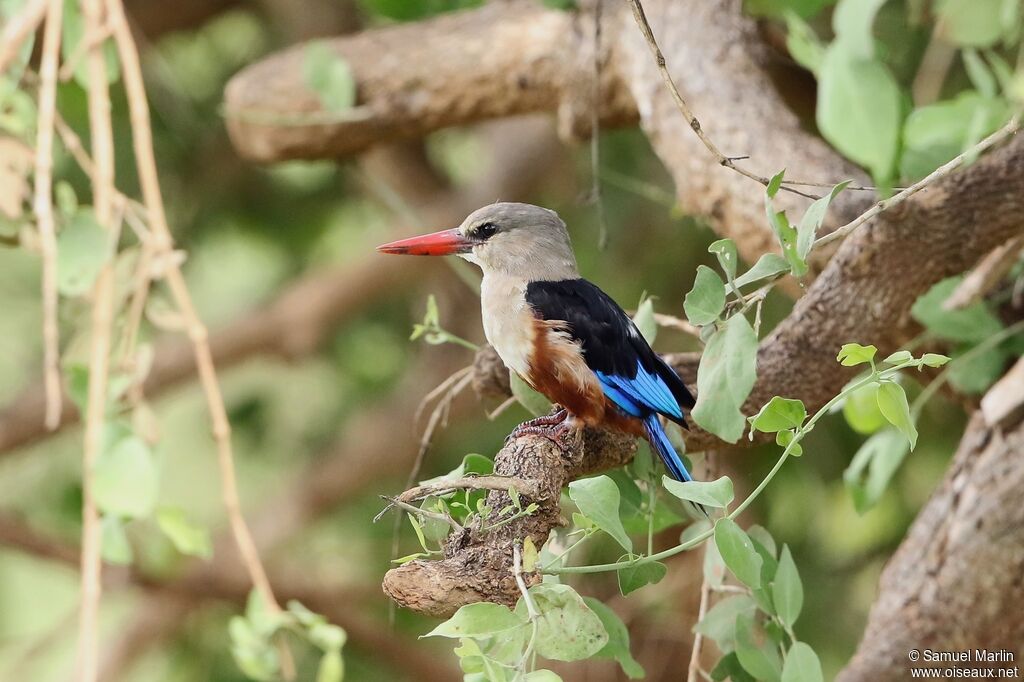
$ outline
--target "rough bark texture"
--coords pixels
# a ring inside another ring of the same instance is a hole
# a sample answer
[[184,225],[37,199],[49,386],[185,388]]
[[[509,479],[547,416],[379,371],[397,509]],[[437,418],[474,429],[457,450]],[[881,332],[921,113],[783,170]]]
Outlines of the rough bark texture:
[[[534,498],[523,497],[523,505],[536,501],[540,508],[534,513],[487,531],[484,526],[494,524],[499,519],[491,519],[451,534],[445,543],[445,559],[438,561],[414,561],[389,571],[383,581],[383,590],[400,605],[422,613],[442,617],[449,616],[462,605],[482,601],[489,601],[514,605],[520,594],[511,571],[513,545],[529,537],[537,547],[543,545],[552,529],[562,524],[559,503],[561,491],[569,482],[585,475],[621,466],[632,458],[636,445],[633,438],[603,430],[586,430],[566,455],[543,436],[527,436],[512,440],[495,456],[495,474],[528,480],[541,493]],[[487,495],[487,503],[493,510],[500,510],[510,503],[508,493],[493,491]],[[527,581],[529,585],[539,581],[541,576],[533,573]]]
[[[448,14],[423,23],[395,26],[328,41],[329,47],[348,62],[358,83],[358,107],[338,115],[323,111],[317,95],[306,86],[302,68],[308,45],[298,45],[247,68],[233,78],[225,92],[227,124],[232,141],[243,156],[260,162],[297,158],[330,158],[359,152],[377,142],[420,136],[442,127],[530,112],[559,111],[561,127],[566,134],[584,134],[589,130],[592,98],[592,26],[581,23],[581,15],[546,9],[528,2],[493,3],[475,11]],[[602,125],[622,125],[636,121],[636,113],[610,52],[602,55],[603,64],[599,115]]]
[[[992,664],[998,668],[1017,666],[1024,655],[1024,620],[1020,616],[1020,606],[1024,601],[1024,505],[1020,505],[1020,492],[1024,486],[1024,424],[1019,423],[1005,431],[986,426],[980,413],[974,414],[945,479],[920,514],[881,577],[878,598],[871,611],[866,632],[856,655],[836,680],[843,682],[902,680],[911,678],[910,668],[929,665],[908,660],[910,650],[962,651],[967,649],[1008,650],[1015,654],[1015,662]],[[962,668],[987,666],[956,664]]]

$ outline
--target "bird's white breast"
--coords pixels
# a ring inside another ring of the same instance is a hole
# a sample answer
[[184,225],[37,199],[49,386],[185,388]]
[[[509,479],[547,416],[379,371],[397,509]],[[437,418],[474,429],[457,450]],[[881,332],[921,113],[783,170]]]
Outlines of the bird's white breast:
[[535,326],[533,313],[525,298],[526,282],[521,278],[487,272],[481,286],[482,319],[486,338],[499,355],[506,366],[524,378],[528,376],[530,357],[534,347]]

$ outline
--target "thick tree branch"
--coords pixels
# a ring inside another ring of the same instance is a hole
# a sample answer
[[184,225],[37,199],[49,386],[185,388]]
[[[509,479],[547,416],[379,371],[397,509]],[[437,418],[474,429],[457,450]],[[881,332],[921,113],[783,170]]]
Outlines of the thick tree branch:
[[[1021,571],[1024,564],[1024,507],[1020,503],[1020,491],[1024,483],[1024,424],[1018,423],[1005,431],[986,425],[980,413],[974,414],[944,481],[920,514],[881,577],[878,598],[871,610],[865,635],[853,659],[836,679],[843,682],[903,680],[910,678],[910,667],[927,664],[909,662],[908,651],[917,650],[957,651],[976,648],[1013,651],[1018,662],[1024,651],[1024,616],[1020,608],[1024,595]],[[1015,666],[1015,662],[993,664],[997,667]]]
[[[583,135],[590,129],[592,62],[587,59],[589,40],[577,14],[545,9],[530,2],[493,3],[474,11],[449,14],[422,23],[389,27],[329,41],[328,46],[348,62],[358,83],[358,107],[337,115],[323,110],[316,94],[306,86],[302,71],[307,46],[298,45],[252,65],[234,77],[225,91],[225,107],[229,133],[241,155],[263,162],[295,158],[332,158],[357,152],[379,142],[420,136],[442,127],[531,112],[559,110],[563,131]],[[636,121],[636,114],[610,53],[602,56],[602,100],[598,105],[601,125],[620,125]]]

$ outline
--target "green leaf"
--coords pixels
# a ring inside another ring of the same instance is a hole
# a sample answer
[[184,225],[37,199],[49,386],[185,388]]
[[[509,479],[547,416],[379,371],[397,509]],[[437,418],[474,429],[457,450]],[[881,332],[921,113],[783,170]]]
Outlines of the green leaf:
[[633,318],[633,322],[637,329],[650,346],[656,339],[658,328],[654,313],[653,298],[648,296],[641,301]]
[[739,615],[745,613],[753,614],[757,606],[751,596],[744,594],[730,596],[717,602],[694,627],[694,632],[714,640],[719,649],[724,653],[729,653],[734,649],[735,643],[736,620]]
[[726,297],[725,287],[719,276],[713,270],[701,264],[697,269],[695,281],[692,289],[684,298],[684,308],[688,321],[692,324],[700,326],[706,325],[716,321],[724,308]]
[[761,568],[763,560],[754,547],[749,537],[733,520],[726,517],[718,520],[715,525],[714,533],[715,543],[726,565],[738,579],[752,589],[758,589],[761,585]]
[[1000,331],[1004,327],[997,317],[980,301],[958,310],[945,310],[944,304],[962,280],[962,275],[940,281],[914,303],[911,309],[912,316],[934,334],[953,341],[977,343]]
[[338,54],[325,42],[318,41],[306,46],[303,62],[303,79],[306,86],[316,94],[324,110],[333,113],[341,113],[352,108],[356,100],[356,82],[348,62]]
[[797,568],[793,560],[788,546],[784,544],[772,588],[772,595],[776,613],[779,617],[788,627],[792,627],[801,612],[804,598],[802,585]]
[[628,552],[632,551],[632,542],[624,530],[620,516],[620,495],[618,487],[612,479],[605,475],[572,481],[569,485],[569,495],[580,511],[614,539]]
[[620,592],[624,596],[649,584],[656,584],[662,580],[667,573],[667,567],[663,563],[656,561],[647,561],[618,569],[618,580]]
[[751,425],[751,432],[758,431],[766,433],[774,433],[780,431],[794,429],[802,425],[807,415],[805,407],[801,400],[782,398],[774,395],[768,403],[764,405],[758,413],[748,419]]
[[906,350],[900,350],[891,354],[882,360],[883,363],[891,365],[898,365],[913,359],[912,354]]
[[907,118],[903,127],[904,150],[901,161],[901,172],[908,177],[915,179],[923,177],[942,164],[950,160],[984,136],[998,129],[1008,118],[1011,112],[1008,104],[1003,98],[985,97],[974,91],[963,91],[954,98],[917,108]]
[[97,460],[94,471],[94,488],[97,505],[104,513],[127,518],[140,518],[148,516],[156,506],[159,489],[159,473],[148,446],[138,437],[130,435],[119,439],[101,453]]
[[802,642],[794,642],[788,651],[781,675],[781,682],[823,682],[823,674],[820,662],[817,655],[810,646]]
[[617,661],[626,675],[631,679],[639,679],[644,677],[644,670],[631,654],[629,642],[629,632],[625,625],[615,612],[609,606],[594,598],[584,596],[584,602],[599,618],[608,636],[608,640],[604,647],[593,656],[600,658],[608,658]]
[[754,265],[746,272],[738,277],[735,282],[736,287],[742,287],[760,280],[770,278],[790,271],[791,267],[788,261],[783,257],[773,253],[767,253],[762,255]]
[[888,423],[880,411],[876,396],[878,388],[878,384],[869,384],[854,391],[847,396],[843,406],[843,414],[850,427],[860,434],[869,435],[877,431]]
[[[586,604],[577,592],[569,585],[552,583],[541,583],[530,588],[529,592],[540,614],[537,624],[536,650],[539,655],[552,660],[573,661],[588,658],[602,650],[608,642],[609,637],[600,619]],[[516,606],[516,614],[525,619],[527,609],[521,597]]]
[[551,411],[552,406],[550,401],[540,393],[531,387],[514,371],[510,371],[510,386],[513,397],[529,412],[535,416],[539,416],[547,414]]
[[503,605],[485,602],[467,604],[459,608],[453,616],[422,637],[440,636],[450,638],[473,637],[486,637],[518,628],[528,624],[528,620]]
[[780,189],[785,176],[785,169],[784,169],[773,176],[766,187],[766,196],[769,198],[774,198]]
[[895,80],[887,67],[876,59],[861,59],[837,40],[827,49],[819,71],[818,94],[816,112],[817,123],[823,135],[845,156],[869,169],[877,182],[883,183],[892,177],[897,156],[900,130],[902,121],[902,96]]
[[[539,670],[536,670],[526,674],[523,678],[524,682],[562,682],[562,678],[551,670],[543,669]],[[548,4],[555,0],[544,0]],[[557,0],[560,2],[564,2],[568,0]]]
[[952,359],[947,356],[935,353],[925,353],[920,360],[923,365],[934,368],[942,367]]
[[841,365],[849,367],[871,362],[877,352],[877,348],[872,345],[865,346],[855,343],[849,343],[843,345],[838,353],[837,358]]
[[803,453],[802,445],[798,442],[790,446],[796,438],[794,431],[785,430],[777,432],[776,437],[776,444],[784,448],[789,448],[789,456],[800,457]]
[[[702,565],[703,577],[713,589],[718,589],[724,584],[727,573],[727,569],[716,544],[711,542],[704,543],[705,550]],[[690,540],[708,530],[702,526],[711,522],[707,521],[704,523],[696,522],[683,531],[680,538],[681,542]],[[689,533],[693,528],[692,535]],[[697,533],[698,528],[701,532]]]
[[700,360],[697,383],[697,401],[691,415],[697,424],[728,442],[735,443],[742,436],[746,422],[741,408],[753,387],[756,377],[757,337],[744,315],[734,315],[724,322],[719,329],[709,340]]
[[1003,375],[1006,364],[1011,354],[1005,345],[998,345],[981,353],[975,353],[968,357],[963,357],[970,347],[958,350],[956,363],[950,366],[947,377],[950,383],[956,390],[964,394],[973,395],[984,393],[991,385]]
[[785,17],[787,28],[786,46],[790,54],[797,63],[813,73],[817,73],[824,56],[824,47],[816,34],[809,24],[793,12],[786,12]]
[[763,680],[769,682],[780,682],[782,664],[774,642],[756,628],[753,613],[745,613],[738,614],[736,622],[736,655],[744,669],[758,680]]
[[724,508],[734,499],[733,483],[728,476],[723,476],[713,482],[693,481],[684,482],[673,480],[667,476],[663,476],[663,485],[671,494],[680,499],[711,507]]
[[907,439],[895,428],[887,428],[872,435],[859,449],[844,473],[844,481],[858,512],[863,514],[874,506],[883,494],[891,479],[908,452],[909,446]]
[[[746,531],[748,535],[755,544],[755,548],[759,544],[764,548],[769,556],[774,560],[777,554],[777,547],[774,539],[766,528],[756,524],[748,527]],[[774,577],[774,570],[772,574]]]
[[316,682],[343,682],[344,676],[344,665],[340,650],[330,650],[323,655],[319,664],[316,678]]
[[974,50],[966,48],[961,54],[969,78],[976,89],[984,98],[992,98],[998,95],[998,85],[994,75],[980,55]]
[[158,511],[157,516],[157,521],[161,530],[171,541],[179,552],[186,555],[210,558],[213,552],[211,539],[208,529],[189,520],[181,508],[165,508]]
[[756,682],[754,678],[742,667],[736,654],[733,652],[722,657],[710,673],[711,679],[715,682],[723,682],[728,679],[731,682]]
[[821,227],[826,216],[828,208],[837,195],[849,185],[851,181],[844,181],[834,186],[830,193],[814,201],[805,212],[798,225],[796,247],[797,255],[805,261],[811,250],[818,231]]
[[909,442],[911,451],[915,447],[918,434],[909,410],[909,406],[904,389],[899,384],[892,382],[884,382],[879,387],[876,396],[879,408],[884,417],[905,435]]
[[730,239],[720,239],[709,245],[708,252],[716,255],[719,263],[728,280],[733,280],[736,276],[738,260],[738,256],[735,243]]
[[124,524],[117,516],[104,515],[101,522],[101,550],[103,560],[109,563],[119,565],[129,565],[133,562],[134,554],[126,534]]
[[1011,31],[1018,20],[1020,10],[1018,0],[944,0],[937,4],[938,15],[942,28],[942,36],[950,42],[960,46],[983,47],[992,46]]
[[833,16],[833,27],[838,40],[842,42],[847,50],[854,56],[860,59],[869,59],[873,57],[875,52],[875,43],[872,33],[872,27],[876,14],[886,0],[841,0],[837,3]]
[[89,292],[103,267],[112,256],[111,240],[109,234],[97,221],[91,209],[84,209],[76,213],[71,222],[62,229],[57,239],[57,272],[58,290],[62,295],[72,297],[84,295]]

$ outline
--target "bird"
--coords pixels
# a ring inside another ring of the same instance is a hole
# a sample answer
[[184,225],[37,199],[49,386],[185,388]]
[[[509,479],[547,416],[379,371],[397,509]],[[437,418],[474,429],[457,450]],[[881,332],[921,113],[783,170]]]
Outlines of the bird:
[[498,202],[473,211],[459,227],[382,244],[376,250],[386,254],[433,256],[457,255],[482,269],[481,296],[482,321],[486,338],[505,365],[526,383],[562,409],[519,425],[509,438],[531,433],[544,436],[566,450],[570,435],[584,426],[606,426],[647,440],[663,462],[669,475],[680,482],[693,479],[668,437],[661,417],[688,429],[685,416],[696,401],[678,374],[651,348],[629,316],[609,295],[579,274],[567,227],[555,211],[526,203]]

